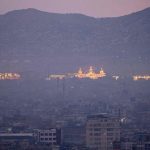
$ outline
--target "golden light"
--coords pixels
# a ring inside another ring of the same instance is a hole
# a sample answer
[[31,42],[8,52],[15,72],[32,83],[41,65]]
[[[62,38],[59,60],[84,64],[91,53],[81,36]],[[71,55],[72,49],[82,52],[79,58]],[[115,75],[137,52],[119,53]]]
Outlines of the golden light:
[[148,75],[140,76],[142,75],[135,75],[137,76],[133,76],[133,80],[135,81],[140,80],[150,80],[150,76]]
[[89,72],[83,72],[82,68],[79,68],[78,72],[76,73],[59,74],[54,74],[47,76],[49,77],[45,79],[47,80],[56,79],[61,79],[59,80],[66,78],[72,78],[74,77],[82,79],[83,78],[87,78],[95,80],[106,76],[106,74],[102,68],[101,69],[97,74],[95,71],[94,71],[92,66],[91,65],[88,71]]
[[95,71],[94,71],[92,66],[91,65],[87,73],[85,73],[81,70],[83,69],[81,67],[75,75],[75,77],[80,78],[87,78],[95,80],[106,76],[106,74],[102,68],[101,69],[97,74]]
[[17,73],[0,73],[0,80],[17,80],[21,78],[21,75]]

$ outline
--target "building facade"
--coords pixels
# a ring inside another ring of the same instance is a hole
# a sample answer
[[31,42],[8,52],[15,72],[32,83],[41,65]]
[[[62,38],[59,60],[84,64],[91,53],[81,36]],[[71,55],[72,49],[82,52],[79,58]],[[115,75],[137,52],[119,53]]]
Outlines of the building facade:
[[74,124],[76,125],[68,125],[63,128],[63,143],[65,144],[80,145],[85,145],[85,126],[81,125],[80,125]]
[[36,130],[35,133],[36,141],[41,144],[42,144],[53,145],[51,146],[56,145],[61,145],[61,129],[50,128],[52,129],[42,130]]
[[120,122],[119,118],[110,116],[106,114],[101,114],[97,115],[92,115],[87,117],[86,130],[86,146],[91,149],[94,150],[112,150],[113,148],[113,143],[116,141],[120,141]]
[[35,141],[33,133],[0,133],[0,150],[16,149],[20,148],[21,149],[27,149],[29,146],[34,145]]
[[134,140],[132,150],[150,150],[150,133],[148,132],[138,132],[140,133],[136,133],[133,138],[133,142]]

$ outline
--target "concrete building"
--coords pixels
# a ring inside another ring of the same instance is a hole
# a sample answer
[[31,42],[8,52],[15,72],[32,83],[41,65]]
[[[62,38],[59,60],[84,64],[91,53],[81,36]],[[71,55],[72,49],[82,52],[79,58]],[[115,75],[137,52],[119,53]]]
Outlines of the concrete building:
[[34,144],[34,142],[35,142],[33,133],[0,133],[0,148],[1,150],[14,149],[20,148],[21,149],[27,149],[29,146]]
[[51,146],[56,145],[61,145],[61,129],[50,128],[52,129],[42,130],[36,130],[35,133],[36,141],[40,144],[42,144],[53,145]]
[[150,150],[150,133],[146,132],[138,132],[140,133],[136,133],[133,138],[134,143],[133,144],[132,150]]
[[133,142],[131,141],[127,141],[123,140],[122,142],[121,140],[121,150],[132,150],[133,144]]
[[73,124],[75,125],[68,125],[63,128],[63,144],[78,145],[85,145],[85,126],[83,125],[77,124]]
[[113,148],[113,142],[118,141],[120,141],[120,122],[119,118],[110,116],[106,114],[99,114],[97,115],[91,115],[87,117],[86,130],[86,146],[93,150],[112,150]]

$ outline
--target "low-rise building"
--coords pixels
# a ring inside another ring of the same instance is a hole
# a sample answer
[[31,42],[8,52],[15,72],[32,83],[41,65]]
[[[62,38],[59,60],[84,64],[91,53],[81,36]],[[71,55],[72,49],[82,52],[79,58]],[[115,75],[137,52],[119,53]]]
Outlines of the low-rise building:
[[15,148],[14,149],[18,148],[22,149],[23,148],[28,148],[29,146],[34,144],[34,142],[35,142],[33,133],[0,133],[0,148],[3,149],[11,149]]
[[37,130],[35,131],[35,135],[37,143],[41,144],[54,145],[61,145],[61,129],[50,128],[52,129],[42,130]]

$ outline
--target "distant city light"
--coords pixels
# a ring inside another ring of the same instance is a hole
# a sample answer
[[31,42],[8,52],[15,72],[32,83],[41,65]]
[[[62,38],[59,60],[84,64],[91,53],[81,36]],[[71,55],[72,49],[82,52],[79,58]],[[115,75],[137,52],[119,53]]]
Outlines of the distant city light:
[[49,78],[48,76],[47,80],[56,79],[60,79],[61,80],[65,78],[67,76],[65,75],[58,75],[52,74],[54,75],[49,75]]
[[101,69],[97,74],[95,71],[94,71],[92,66],[91,65],[87,73],[83,73],[82,68],[79,69],[77,74],[75,74],[75,77],[80,78],[89,78],[94,80],[97,79],[101,78],[106,76],[106,74],[102,68]]
[[148,75],[143,76],[137,75],[138,76],[133,76],[133,80],[135,81],[140,80],[150,80],[150,76]]
[[87,78],[95,80],[106,76],[106,74],[102,68],[101,69],[97,74],[95,71],[94,71],[92,66],[91,65],[88,71],[89,72],[83,72],[81,67],[80,69],[79,69],[77,73],[73,73],[61,74],[53,74],[48,76],[47,80],[56,79],[61,79],[59,80],[66,78],[73,78],[73,77],[82,79],[83,78]]
[[17,80],[21,78],[21,75],[17,73],[0,73],[0,80]]

